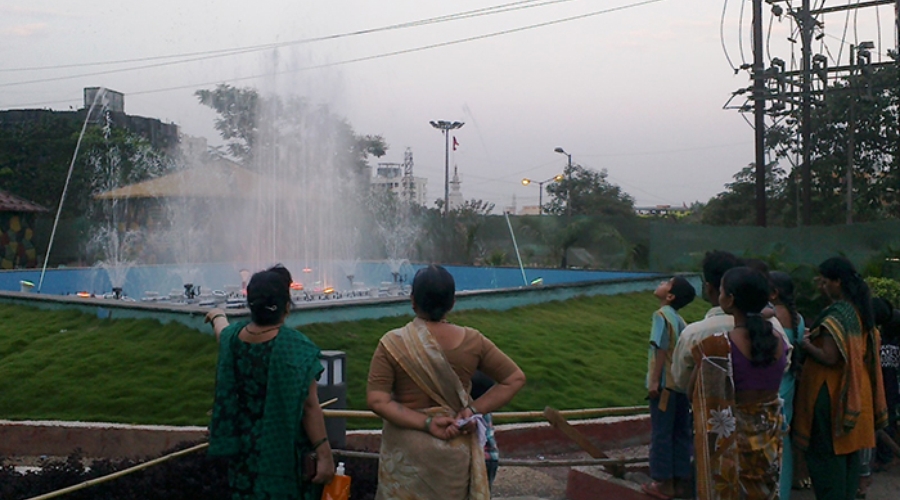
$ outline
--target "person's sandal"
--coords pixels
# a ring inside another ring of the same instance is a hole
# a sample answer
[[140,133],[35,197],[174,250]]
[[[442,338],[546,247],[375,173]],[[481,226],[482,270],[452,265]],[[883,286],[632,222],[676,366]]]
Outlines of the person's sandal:
[[651,481],[651,482],[643,484],[641,487],[645,494],[649,495],[660,500],[672,500],[674,497],[667,495],[661,491],[661,483],[655,481]]
[[800,490],[811,489],[812,485],[811,478],[807,477],[807,478],[800,479],[796,481],[792,484],[792,489],[796,490]]
[[872,481],[871,476],[864,476],[860,478],[860,484],[857,490],[855,499],[865,499],[867,495],[867,491],[871,485]]

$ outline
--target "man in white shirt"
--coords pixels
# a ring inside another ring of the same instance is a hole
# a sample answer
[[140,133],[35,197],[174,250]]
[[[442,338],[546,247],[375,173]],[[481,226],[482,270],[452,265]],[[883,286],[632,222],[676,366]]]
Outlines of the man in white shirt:
[[[745,265],[742,261],[729,252],[715,250],[707,253],[704,258],[702,265],[703,271],[703,293],[707,301],[713,306],[707,313],[703,320],[688,325],[680,335],[673,353],[672,370],[673,382],[675,389],[686,393],[692,375],[695,363],[692,354],[693,348],[703,340],[716,333],[731,331],[735,325],[733,317],[725,313],[719,305],[719,291],[722,277],[729,269]],[[788,365],[790,361],[790,353],[792,346],[778,320],[772,317],[768,320],[773,323],[774,330],[780,334],[788,347]]]

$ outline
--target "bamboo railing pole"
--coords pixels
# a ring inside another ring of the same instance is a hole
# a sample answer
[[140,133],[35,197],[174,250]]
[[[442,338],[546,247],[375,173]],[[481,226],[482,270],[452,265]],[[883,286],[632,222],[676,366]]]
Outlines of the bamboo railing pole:
[[31,498],[27,500],[46,500],[60,496],[92,486],[106,482],[158,464],[169,460],[178,457],[198,451],[208,447],[208,443],[203,443],[193,447],[170,454],[105,476],[93,479],[65,488]]
[[[500,459],[499,465],[505,467],[561,467],[584,466],[621,466],[638,463],[646,463],[650,459],[647,457],[635,457],[633,458],[582,459],[560,459],[546,460],[524,459]],[[334,455],[348,458],[379,459],[379,453],[354,451],[348,450],[333,450]]]
[[[108,475],[93,479],[68,487],[45,494],[34,497],[26,500],[45,500],[57,497],[92,486],[106,482],[158,464],[175,458],[202,450],[208,447],[210,443],[207,442],[154,459],[143,463]],[[320,403],[320,407],[324,407],[332,404],[336,402],[339,398],[334,398]]]
[[[560,414],[565,417],[570,418],[593,418],[611,416],[622,416],[639,415],[648,413],[648,407],[644,406],[634,406],[630,407],[601,408],[589,409],[561,410]],[[372,412],[367,410],[329,410],[322,410],[326,418],[381,418]],[[513,411],[511,412],[496,412],[491,414],[494,420],[531,418],[544,420],[543,411]]]

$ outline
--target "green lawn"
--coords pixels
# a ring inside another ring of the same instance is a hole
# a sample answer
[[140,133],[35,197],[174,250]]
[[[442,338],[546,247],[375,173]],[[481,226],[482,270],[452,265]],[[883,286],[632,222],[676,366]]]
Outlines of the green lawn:
[[[48,311],[24,307],[0,305],[0,419],[47,419],[181,425],[206,425],[213,392],[216,349],[213,337],[176,324],[164,325],[148,320],[100,320],[92,316],[66,311]],[[639,294],[582,298],[503,311],[468,311],[450,315],[451,322],[480,329],[519,364],[528,377],[528,383],[507,410],[539,410],[548,405],[563,409],[643,404],[647,340],[652,310],[659,306],[650,292]],[[365,383],[370,357],[382,333],[402,325],[410,318],[385,319],[310,325],[303,330],[320,348],[346,351],[348,359],[348,405],[355,409],[365,409]],[[699,299],[681,312],[688,322],[700,319],[708,306]],[[350,421],[348,425],[356,428],[367,423]]]

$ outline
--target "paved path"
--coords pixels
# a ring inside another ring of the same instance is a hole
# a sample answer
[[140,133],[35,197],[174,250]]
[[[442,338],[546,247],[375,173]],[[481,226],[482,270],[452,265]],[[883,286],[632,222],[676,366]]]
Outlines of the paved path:
[[[568,474],[568,468],[547,468],[501,467],[494,484],[493,498],[499,500],[565,500],[566,479]],[[866,500],[895,500],[900,498],[900,463],[895,463],[888,471],[875,474]],[[793,490],[790,500],[815,500],[815,496],[811,490]]]

